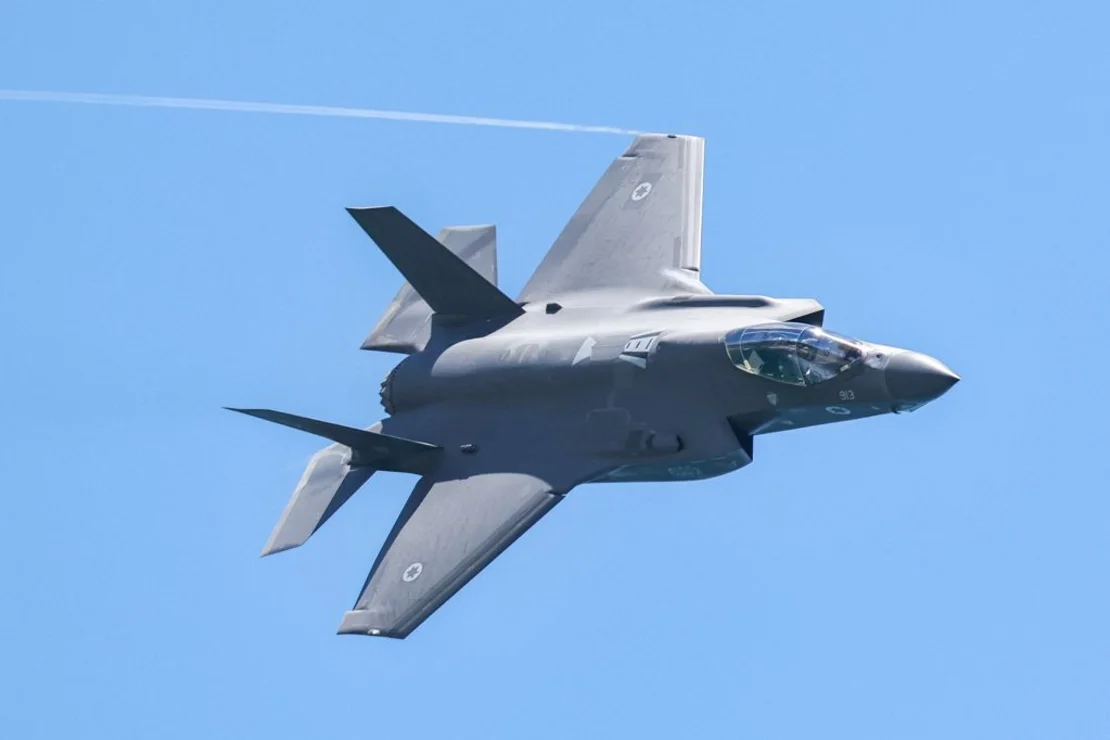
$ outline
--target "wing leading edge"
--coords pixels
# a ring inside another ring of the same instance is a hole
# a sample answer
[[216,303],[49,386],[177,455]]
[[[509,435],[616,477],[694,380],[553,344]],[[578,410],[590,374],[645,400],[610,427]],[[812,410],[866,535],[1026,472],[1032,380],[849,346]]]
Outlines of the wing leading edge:
[[700,268],[704,140],[698,137],[655,134],[638,136],[626,152],[614,161],[572,217],[518,298],[522,303],[557,299],[573,294],[588,294],[591,302],[604,303],[631,297],[711,292],[699,281]]

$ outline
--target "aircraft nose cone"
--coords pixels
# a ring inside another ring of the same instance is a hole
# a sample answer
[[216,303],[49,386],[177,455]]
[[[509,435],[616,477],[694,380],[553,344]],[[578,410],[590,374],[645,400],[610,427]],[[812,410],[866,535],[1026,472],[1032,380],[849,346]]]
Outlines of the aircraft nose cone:
[[920,404],[935,400],[949,390],[961,378],[937,359],[917,352],[905,351],[892,356],[885,370],[885,382],[892,397],[898,401]]

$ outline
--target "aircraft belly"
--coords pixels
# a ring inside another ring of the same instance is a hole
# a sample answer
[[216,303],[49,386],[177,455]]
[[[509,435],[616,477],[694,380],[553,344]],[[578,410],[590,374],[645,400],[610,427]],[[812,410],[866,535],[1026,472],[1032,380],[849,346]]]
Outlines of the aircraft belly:
[[659,482],[701,480],[720,476],[734,471],[750,463],[751,459],[744,450],[739,449],[711,458],[687,460],[675,460],[621,465],[594,479],[590,483],[619,482]]

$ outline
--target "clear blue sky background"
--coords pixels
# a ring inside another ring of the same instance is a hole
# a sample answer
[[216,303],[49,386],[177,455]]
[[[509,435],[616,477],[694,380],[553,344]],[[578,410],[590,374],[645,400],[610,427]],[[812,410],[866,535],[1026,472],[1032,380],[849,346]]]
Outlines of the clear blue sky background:
[[0,496],[0,736],[11,738],[602,737],[889,738],[1110,738],[1110,488],[1107,484],[1107,204],[1110,199],[1110,13],[1101,2],[480,2],[5,2],[0,11],[0,87],[168,95],[359,106],[613,125],[707,136],[704,278],[717,291],[820,298],[831,329],[938,355],[965,378],[945,399],[918,412],[758,439],[756,464],[735,475],[700,483],[582,487],[405,642],[335,636],[413,480],[381,474],[303,549],[260,561],[258,554],[317,440],[220,411],[221,404],[274,407],[357,425],[378,419],[377,385],[395,358],[356,350],[401,281],[342,207],[395,203],[431,231],[448,224],[498,223],[502,284],[513,294],[627,137],[386,122],[0,102]]

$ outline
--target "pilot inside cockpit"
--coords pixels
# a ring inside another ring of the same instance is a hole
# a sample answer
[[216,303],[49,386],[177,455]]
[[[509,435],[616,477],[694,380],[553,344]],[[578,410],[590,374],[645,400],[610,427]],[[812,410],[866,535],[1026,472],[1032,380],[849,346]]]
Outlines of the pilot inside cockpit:
[[803,386],[814,385],[837,376],[852,367],[862,359],[864,354],[862,344],[819,327],[795,323],[757,325],[730,332],[725,339],[726,350],[733,364],[744,371],[782,383]]

